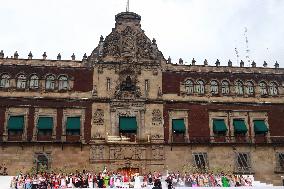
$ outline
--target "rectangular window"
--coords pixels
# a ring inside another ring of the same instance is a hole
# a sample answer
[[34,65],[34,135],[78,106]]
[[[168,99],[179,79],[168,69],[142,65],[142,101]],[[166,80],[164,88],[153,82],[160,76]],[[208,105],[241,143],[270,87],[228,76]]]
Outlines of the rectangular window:
[[284,172],[284,153],[278,153],[280,152],[276,153],[276,167],[275,172]]
[[107,91],[110,91],[111,87],[111,82],[110,78],[107,78]]
[[202,170],[200,171],[205,171],[206,169],[207,167],[208,169],[208,162],[207,153],[193,153],[193,158],[194,162],[193,162],[197,169]]
[[66,135],[70,135],[75,136],[80,135],[81,122],[80,117],[67,117],[66,126]]
[[149,92],[149,80],[147,80],[149,79],[145,80],[145,92]]
[[236,153],[236,163],[235,172],[244,174],[248,173],[252,173],[252,170],[250,157],[250,153]]
[[10,136],[17,135],[22,135],[24,128],[24,116],[10,116],[8,122],[8,135],[12,135]]
[[39,117],[37,124],[38,131],[38,135],[41,136],[50,136],[52,135],[53,125],[53,117]]

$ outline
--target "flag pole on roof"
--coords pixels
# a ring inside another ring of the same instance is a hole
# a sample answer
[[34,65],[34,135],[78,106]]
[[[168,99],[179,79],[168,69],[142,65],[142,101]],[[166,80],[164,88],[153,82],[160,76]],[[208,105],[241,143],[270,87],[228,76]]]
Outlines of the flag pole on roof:
[[127,0],[126,11],[127,12],[129,12],[129,0]]

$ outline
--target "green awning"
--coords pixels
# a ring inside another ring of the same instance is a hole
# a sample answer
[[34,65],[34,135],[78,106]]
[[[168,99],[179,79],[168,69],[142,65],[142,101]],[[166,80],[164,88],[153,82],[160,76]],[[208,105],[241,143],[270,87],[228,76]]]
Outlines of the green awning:
[[243,133],[243,134],[247,132],[248,130],[245,123],[245,120],[241,120],[235,119],[237,120],[233,120],[233,124],[235,133]]
[[136,117],[120,117],[119,120],[119,128],[121,132],[134,133],[136,133],[137,129],[137,124]]
[[10,116],[8,122],[8,130],[23,130],[24,126],[24,116]]
[[81,117],[67,117],[66,128],[66,130],[80,130],[81,123],[80,118]]
[[174,132],[179,133],[185,133],[186,130],[184,122],[184,119],[173,119],[172,122],[172,128]]
[[254,132],[257,134],[264,134],[268,132],[268,128],[264,120],[254,120]]
[[53,128],[53,117],[39,117],[37,125],[37,128],[43,130],[52,130]]
[[228,130],[226,125],[224,119],[214,119],[213,122],[213,132],[216,133],[224,133],[228,131],[226,130]]

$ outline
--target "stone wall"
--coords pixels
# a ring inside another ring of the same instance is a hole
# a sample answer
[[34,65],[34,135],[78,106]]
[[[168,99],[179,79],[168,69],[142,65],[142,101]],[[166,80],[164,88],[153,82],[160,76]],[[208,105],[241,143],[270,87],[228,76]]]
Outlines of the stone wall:
[[45,153],[49,158],[51,169],[63,169],[71,171],[85,169],[89,169],[97,171],[102,171],[104,166],[107,166],[109,170],[115,171],[120,168],[126,167],[139,168],[140,173],[147,173],[151,171],[162,171],[164,174],[166,170],[173,171],[189,171],[189,167],[194,164],[193,153],[206,153],[210,169],[218,168],[224,170],[233,172],[235,167],[236,153],[250,153],[252,170],[258,180],[264,180],[269,183],[280,184],[280,174],[274,173],[277,162],[276,155],[277,152],[284,152],[284,147],[258,146],[213,146],[191,145],[185,146],[148,144],[142,145],[132,145],[126,144],[117,146],[109,144],[94,145],[66,144],[25,144],[21,145],[9,144],[1,144],[0,162],[6,164],[10,175],[14,175],[20,170],[25,171],[36,165],[36,154]]

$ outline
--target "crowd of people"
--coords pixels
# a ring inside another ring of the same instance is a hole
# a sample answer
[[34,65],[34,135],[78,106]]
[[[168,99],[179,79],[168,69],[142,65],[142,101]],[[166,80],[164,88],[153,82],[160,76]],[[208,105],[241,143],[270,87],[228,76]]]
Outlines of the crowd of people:
[[11,184],[11,189],[55,189],[78,188],[147,188],[160,189],[165,188],[171,189],[177,187],[229,187],[248,186],[252,186],[252,181],[251,177],[247,176],[223,174],[223,173],[218,174],[208,173],[196,173],[192,174],[188,173],[182,174],[178,173],[168,173],[164,176],[157,172],[146,174],[140,177],[138,173],[131,175],[124,174],[117,172],[110,172],[104,171],[97,174],[83,170],[82,172],[76,171],[75,173],[67,174],[63,174],[61,173],[57,174],[53,172],[49,173],[40,173],[32,175],[28,174],[20,174],[12,179]]

